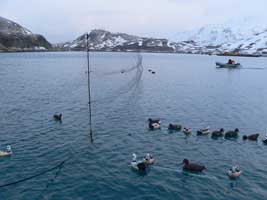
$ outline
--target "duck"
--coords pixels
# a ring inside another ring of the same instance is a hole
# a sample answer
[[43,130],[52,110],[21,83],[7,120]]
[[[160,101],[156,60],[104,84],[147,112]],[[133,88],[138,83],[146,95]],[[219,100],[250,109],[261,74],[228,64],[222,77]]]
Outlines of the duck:
[[172,124],[170,123],[168,127],[168,130],[173,131],[180,131],[182,128],[183,127],[179,124]]
[[225,133],[225,138],[237,138],[239,134],[239,129],[237,128],[233,131],[229,131]]
[[148,68],[148,72],[151,72],[153,70],[149,69]]
[[146,171],[147,166],[145,162],[143,161],[137,161],[137,157],[135,153],[133,153],[132,156],[131,167],[136,170],[142,171]]
[[219,131],[217,130],[218,131],[213,131],[211,134],[212,139],[213,138],[222,137],[224,132],[224,130],[222,127]]
[[190,164],[188,159],[184,159],[183,162],[184,166],[183,164],[183,170],[194,171],[196,172],[200,172],[206,169],[207,168],[203,165],[202,165],[191,163]]
[[160,119],[153,119],[149,118],[148,120],[149,124],[149,128],[152,130],[156,129],[160,129],[160,122],[161,124]]
[[187,135],[191,134],[191,128],[188,128],[184,127],[183,129],[183,133]]
[[53,116],[54,120],[58,121],[62,121],[62,115],[61,112],[58,116],[58,114],[54,114]]
[[224,133],[224,129],[222,128],[219,130],[213,131],[211,135],[212,138],[223,137]]
[[160,119],[155,119],[149,118],[148,121],[150,123],[156,123],[160,124],[161,123]]
[[240,176],[242,172],[239,168],[238,166],[234,166],[228,170],[227,175],[230,177],[228,178],[234,179]]
[[146,156],[145,156],[143,161],[147,166],[150,165],[154,164],[155,160],[151,154],[147,153]]
[[197,131],[197,135],[208,135],[210,133],[210,129],[209,126],[203,129],[201,129]]
[[159,123],[151,123],[150,122],[149,127],[151,130],[160,129],[161,128]]
[[156,72],[154,71],[150,72],[153,74],[156,74]]
[[246,136],[248,135],[244,135],[243,137],[243,140],[248,140],[246,139],[253,141],[257,141],[260,134],[256,133],[258,134],[253,134]]
[[263,143],[266,144],[267,144],[267,136],[266,134],[262,140]]
[[7,145],[6,150],[0,150],[0,157],[8,156],[12,155],[12,150],[10,145]]

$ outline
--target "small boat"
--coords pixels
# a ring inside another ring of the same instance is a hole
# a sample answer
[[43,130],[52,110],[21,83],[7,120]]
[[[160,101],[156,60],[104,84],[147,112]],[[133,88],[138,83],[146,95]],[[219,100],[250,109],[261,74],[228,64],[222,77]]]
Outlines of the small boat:
[[132,156],[133,156],[131,164],[131,167],[136,170],[143,171],[145,171],[147,166],[143,161],[137,161],[137,157],[135,153],[133,153]]
[[183,133],[185,133],[187,135],[191,134],[191,128],[186,128],[185,126],[183,129]]
[[230,69],[241,67],[241,64],[239,63],[232,64],[224,63],[216,62],[216,66],[219,66],[216,68],[232,68]]
[[168,130],[173,131],[181,131],[182,127],[182,125],[178,124],[172,124],[170,123],[168,127]]
[[197,131],[197,135],[208,135],[210,133],[210,129],[209,126],[203,129],[201,129]]
[[9,156],[12,154],[12,150],[10,145],[9,144],[6,148],[6,150],[0,150],[0,157]]
[[150,165],[154,164],[155,160],[152,155],[148,153],[144,158],[144,162],[146,165]]
[[242,172],[239,168],[238,166],[234,166],[228,170],[227,175],[230,177],[228,178],[234,179],[240,176]]

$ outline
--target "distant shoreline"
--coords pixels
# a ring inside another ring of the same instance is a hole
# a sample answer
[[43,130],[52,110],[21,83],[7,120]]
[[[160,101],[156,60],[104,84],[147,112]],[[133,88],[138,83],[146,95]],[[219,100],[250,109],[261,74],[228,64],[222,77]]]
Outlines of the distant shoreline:
[[[238,57],[267,57],[267,56],[263,55],[245,54],[225,53],[218,54],[206,53],[200,53],[182,52],[176,52],[158,51],[148,51],[144,50],[138,51],[130,50],[132,51],[111,51],[99,50],[95,50],[91,49],[90,52],[94,52],[119,53],[160,53],[167,54],[181,54],[200,55],[205,55],[214,56],[218,56],[233,57],[231,56]],[[60,50],[52,49],[50,50],[30,50],[6,51],[0,51],[0,55],[2,52],[3,54],[8,53],[37,53],[56,52],[86,52],[82,50]]]

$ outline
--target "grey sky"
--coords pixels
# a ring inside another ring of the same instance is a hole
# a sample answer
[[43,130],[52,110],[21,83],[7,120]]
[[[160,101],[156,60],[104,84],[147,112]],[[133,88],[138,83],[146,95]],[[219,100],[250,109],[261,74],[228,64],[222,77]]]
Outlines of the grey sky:
[[169,38],[174,36],[177,32],[194,28],[209,24],[223,23],[232,19],[238,19],[244,17],[255,17],[255,23],[264,23],[263,19],[267,17],[265,9],[267,8],[267,0],[173,0],[0,0],[0,15],[19,23],[29,29],[33,32],[43,34],[50,42],[58,42],[71,40],[75,38],[86,31],[97,28],[101,28],[116,32],[124,32],[143,36],[164,37]]

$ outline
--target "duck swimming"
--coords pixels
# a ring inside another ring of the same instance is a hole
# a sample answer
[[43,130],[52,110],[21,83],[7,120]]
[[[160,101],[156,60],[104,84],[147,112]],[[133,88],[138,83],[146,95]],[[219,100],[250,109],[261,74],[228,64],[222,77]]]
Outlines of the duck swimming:
[[149,118],[148,120],[149,124],[149,128],[152,130],[156,129],[160,129],[160,119],[153,119]]
[[239,134],[239,129],[237,128],[233,131],[229,131],[225,133],[225,137],[226,139],[229,138],[237,138]]
[[151,123],[153,124],[149,124],[149,128],[152,130],[156,129],[160,129],[160,124],[156,123]]
[[230,168],[228,172],[227,171],[227,175],[230,177],[228,178],[234,179],[240,176],[242,172],[239,168],[238,166],[232,166],[234,167]]
[[201,129],[197,131],[197,135],[208,135],[210,132],[209,126],[203,129]]
[[148,121],[150,123],[156,123],[160,124],[160,122],[161,124],[160,119],[155,119],[149,118]]
[[205,166],[192,163],[191,162],[190,164],[188,159],[184,159],[183,162],[184,166],[183,164],[183,170],[193,171],[198,172],[200,172],[206,169],[206,168]]
[[212,139],[213,138],[223,137],[224,133],[224,129],[222,127],[219,131],[217,130],[218,131],[213,131],[211,135]]
[[257,134],[253,134],[248,136],[246,135],[243,136],[243,140],[248,140],[246,139],[253,141],[257,141],[257,140],[259,136],[258,132]]
[[267,136],[266,134],[262,140],[263,143],[266,144],[267,144]]
[[183,133],[187,135],[191,134],[191,128],[188,128],[184,127],[183,129]]
[[172,124],[170,123],[168,127],[168,130],[175,131],[180,131],[182,128],[183,127],[179,124]]
[[131,164],[131,167],[136,170],[143,171],[145,171],[147,167],[148,166],[144,163],[146,162],[141,161],[137,161],[137,157],[135,153],[133,153],[132,156],[133,156]]
[[147,166],[150,165],[154,164],[155,159],[153,157],[151,154],[147,153],[147,154],[144,158],[144,162]]
[[12,150],[10,145],[7,145],[6,150],[0,150],[0,157],[9,156],[12,154]]
[[53,116],[54,120],[58,121],[62,121],[62,115],[61,112],[58,116],[58,114],[54,114]]

